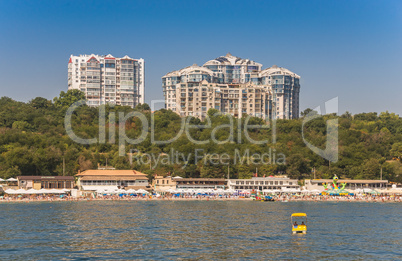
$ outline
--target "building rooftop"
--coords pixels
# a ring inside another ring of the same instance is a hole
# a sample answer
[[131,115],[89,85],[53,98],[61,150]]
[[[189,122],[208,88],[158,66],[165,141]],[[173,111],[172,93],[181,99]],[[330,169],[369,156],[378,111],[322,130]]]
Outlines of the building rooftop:
[[296,74],[285,68],[276,66],[277,65],[273,65],[272,67],[264,69],[260,73],[261,76],[266,76],[274,74],[280,74],[289,75],[298,78],[300,78],[300,76]]
[[227,53],[225,56],[221,56],[209,61],[204,64],[204,66],[209,65],[249,65],[262,66],[262,64],[256,62],[248,59],[244,59],[234,56],[230,53]]
[[213,178],[177,178],[179,179],[175,178],[174,178],[175,180],[184,181],[184,182],[189,181],[224,181],[227,179]]
[[105,170],[87,170],[77,174],[74,176],[144,176],[146,177],[147,175],[143,173],[139,172],[135,170],[113,170],[107,169]]
[[72,176],[18,176],[17,179],[20,180],[59,180],[74,181],[74,177]]

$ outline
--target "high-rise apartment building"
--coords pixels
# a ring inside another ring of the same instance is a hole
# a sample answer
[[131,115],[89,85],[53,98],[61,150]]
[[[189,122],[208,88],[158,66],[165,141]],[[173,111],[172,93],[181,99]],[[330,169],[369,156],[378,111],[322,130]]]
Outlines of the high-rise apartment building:
[[[236,57],[228,54],[209,61],[202,66],[193,65],[180,70],[171,72],[162,77],[162,85],[165,98],[165,107],[183,116],[194,116],[202,119],[210,107],[240,118],[244,114],[269,119],[286,119],[299,118],[299,108],[300,76],[284,68],[275,66],[262,70],[262,65],[253,61]],[[207,91],[200,91],[200,87]]]
[[144,89],[145,84],[144,77],[144,59],[132,59],[127,55],[121,58],[116,58],[111,55],[102,56],[93,54],[91,55],[81,55],[77,56],[71,55],[68,64],[68,89],[77,89],[84,92],[87,100],[87,105],[92,106],[97,106],[108,103],[112,103],[118,105],[134,107],[140,104],[144,103]]
[[177,111],[180,116],[193,116],[204,120],[209,109],[215,109],[225,114],[230,114],[235,117],[241,118],[245,114],[263,118],[272,114],[272,93],[263,86],[260,86],[248,84],[230,84],[210,83],[206,80],[199,82],[190,82],[178,84],[176,87],[176,103],[179,110]]

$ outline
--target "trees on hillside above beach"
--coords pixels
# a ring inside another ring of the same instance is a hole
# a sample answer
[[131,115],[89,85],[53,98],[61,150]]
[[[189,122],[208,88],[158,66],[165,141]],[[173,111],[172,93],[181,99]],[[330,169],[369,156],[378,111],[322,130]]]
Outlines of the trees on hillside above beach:
[[[232,119],[213,110],[208,111],[209,119],[202,121],[196,118],[182,118],[172,111],[163,109],[152,112],[147,104],[142,104],[134,109],[129,107],[104,105],[101,109],[84,105],[75,109],[71,116],[71,124],[74,134],[81,139],[98,139],[95,143],[81,144],[74,141],[69,137],[65,127],[65,114],[70,105],[84,97],[80,91],[75,90],[62,93],[52,101],[39,97],[33,99],[27,103],[15,101],[7,97],[0,98],[0,178],[7,178],[19,175],[64,175],[74,175],[79,171],[107,164],[119,169],[135,169],[148,174],[169,175],[188,177],[226,178],[229,170],[230,178],[247,178],[256,174],[260,176],[267,175],[286,174],[293,178],[313,178],[313,167],[317,178],[328,178],[335,174],[342,178],[379,179],[382,170],[383,179],[402,182],[402,119],[393,113],[364,113],[353,115],[347,112],[340,116],[326,115],[310,121],[303,125],[303,119],[311,114],[312,110],[305,110],[301,119],[285,120],[277,120],[275,132],[272,124],[259,118]],[[317,148],[325,149],[327,138],[327,120],[338,120],[338,162],[330,162],[310,150],[303,139]],[[123,157],[119,144],[121,131],[125,134]],[[120,117],[136,112],[136,117],[129,117],[124,123],[120,123]],[[135,145],[126,141],[138,139],[143,136],[143,140]],[[220,162],[219,155],[223,155],[228,164]],[[99,127],[103,120],[102,113],[104,113],[105,126]],[[258,160],[258,155],[265,155],[262,162]],[[282,156],[282,162],[277,161]]]

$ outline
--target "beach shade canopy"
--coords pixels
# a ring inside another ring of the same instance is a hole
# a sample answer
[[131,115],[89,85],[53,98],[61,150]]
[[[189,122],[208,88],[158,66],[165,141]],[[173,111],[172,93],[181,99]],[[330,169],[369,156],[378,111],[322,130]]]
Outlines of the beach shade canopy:
[[65,194],[66,192],[64,190],[60,189],[51,189],[51,193],[54,194]]
[[0,182],[5,181],[4,179],[0,178]]
[[290,216],[293,217],[306,217],[307,216],[306,213],[294,213]]
[[40,192],[38,191],[40,190],[30,189],[26,191],[26,194],[39,194]]
[[18,181],[18,180],[14,178],[10,178],[6,180],[8,181],[12,181],[13,182]]
[[26,191],[27,190],[21,189],[17,189],[19,190],[14,190],[14,192],[12,193],[9,194],[27,194]]
[[135,192],[143,194],[148,194],[148,192],[147,191],[143,189],[140,189]]
[[51,190],[45,189],[41,188],[43,189],[40,189],[38,194],[48,194],[52,193]]
[[363,190],[359,188],[358,188],[354,190],[355,193],[360,194],[364,191]]

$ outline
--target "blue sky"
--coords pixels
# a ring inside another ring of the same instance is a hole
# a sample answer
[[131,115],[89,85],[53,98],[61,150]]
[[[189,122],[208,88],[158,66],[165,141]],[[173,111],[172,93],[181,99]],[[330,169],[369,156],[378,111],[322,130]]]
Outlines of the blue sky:
[[353,113],[390,111],[402,115],[402,1],[353,1],[349,0],[323,1],[150,1],[4,1],[0,2],[0,96],[8,96],[16,100],[27,101],[38,96],[51,99],[67,88],[67,64],[70,54],[111,54],[115,56],[128,55],[135,58],[144,58],[146,62],[146,102],[156,99],[163,99],[161,77],[166,73],[196,63],[200,65],[209,60],[230,52],[234,55],[262,63],[264,68],[276,65],[290,69],[301,76],[301,94],[300,109],[313,108],[334,97],[339,97],[339,112],[349,111]]

